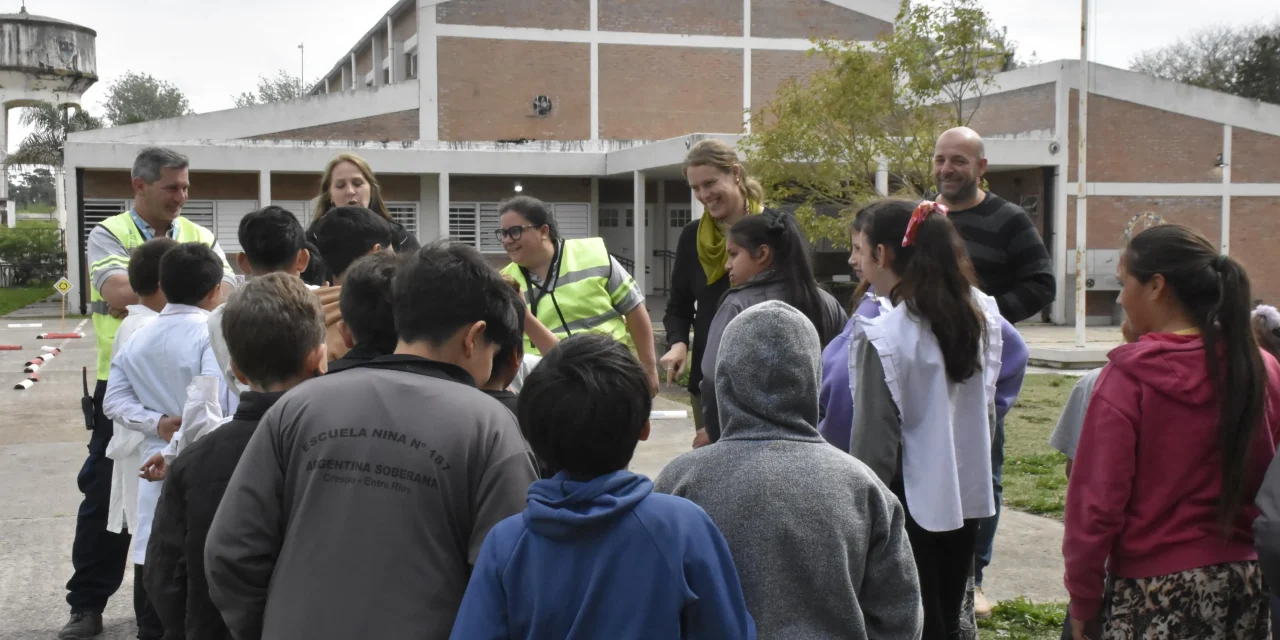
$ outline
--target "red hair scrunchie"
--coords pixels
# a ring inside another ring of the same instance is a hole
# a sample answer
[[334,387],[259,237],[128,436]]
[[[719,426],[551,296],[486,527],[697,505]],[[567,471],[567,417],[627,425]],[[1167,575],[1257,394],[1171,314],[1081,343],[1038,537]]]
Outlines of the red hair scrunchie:
[[902,244],[903,247],[911,246],[914,243],[919,224],[931,215],[936,213],[946,217],[949,213],[949,208],[945,205],[940,204],[933,201],[924,200],[919,204],[912,214],[907,227]]

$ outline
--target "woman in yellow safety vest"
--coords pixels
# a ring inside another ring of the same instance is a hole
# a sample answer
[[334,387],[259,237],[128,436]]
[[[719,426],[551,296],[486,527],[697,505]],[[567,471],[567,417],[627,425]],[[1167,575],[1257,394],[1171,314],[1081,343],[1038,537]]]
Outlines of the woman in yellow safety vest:
[[[512,261],[502,272],[516,281],[533,316],[557,337],[561,339],[583,331],[603,333],[626,345],[635,352],[649,377],[651,393],[656,395],[658,388],[657,361],[651,323],[642,293],[634,279],[608,251],[602,238],[562,239],[555,220],[544,202],[528,196],[520,196],[507,201],[501,207],[501,227],[495,232]],[[541,353],[526,333],[525,353],[535,355]]]

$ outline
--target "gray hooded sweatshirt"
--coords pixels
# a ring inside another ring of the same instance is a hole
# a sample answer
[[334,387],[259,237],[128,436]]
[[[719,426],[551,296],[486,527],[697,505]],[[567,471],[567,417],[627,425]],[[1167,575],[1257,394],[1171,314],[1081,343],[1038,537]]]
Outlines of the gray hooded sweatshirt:
[[687,498],[703,508],[723,532],[739,570],[748,610],[756,621],[760,638],[807,639],[920,639],[923,615],[918,578],[900,503],[866,465],[826,443],[817,431],[821,354],[817,332],[806,317],[785,302],[768,301],[746,309],[726,326],[721,342],[715,382],[723,432],[719,442],[685,454],[671,462],[654,482],[658,491]]

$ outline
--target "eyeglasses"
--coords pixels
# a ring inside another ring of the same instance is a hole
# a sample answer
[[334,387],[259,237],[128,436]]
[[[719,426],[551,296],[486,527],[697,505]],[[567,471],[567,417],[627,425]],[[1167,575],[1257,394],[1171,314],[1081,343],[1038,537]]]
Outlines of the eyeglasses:
[[523,225],[519,226],[514,226],[504,229],[496,229],[494,232],[496,239],[500,242],[509,237],[513,241],[519,241],[522,237],[524,229],[536,229],[539,225]]

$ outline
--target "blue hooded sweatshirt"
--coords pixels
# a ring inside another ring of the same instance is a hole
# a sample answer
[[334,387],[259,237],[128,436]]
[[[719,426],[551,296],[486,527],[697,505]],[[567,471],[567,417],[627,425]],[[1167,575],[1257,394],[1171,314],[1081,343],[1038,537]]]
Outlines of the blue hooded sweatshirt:
[[621,640],[663,638],[696,638],[755,639],[755,624],[746,610],[739,577],[726,541],[703,509],[685,499],[653,492],[650,479],[623,470],[582,482],[572,480],[563,472],[530,485],[527,510],[494,526],[483,543],[450,638],[464,640],[565,638]]

